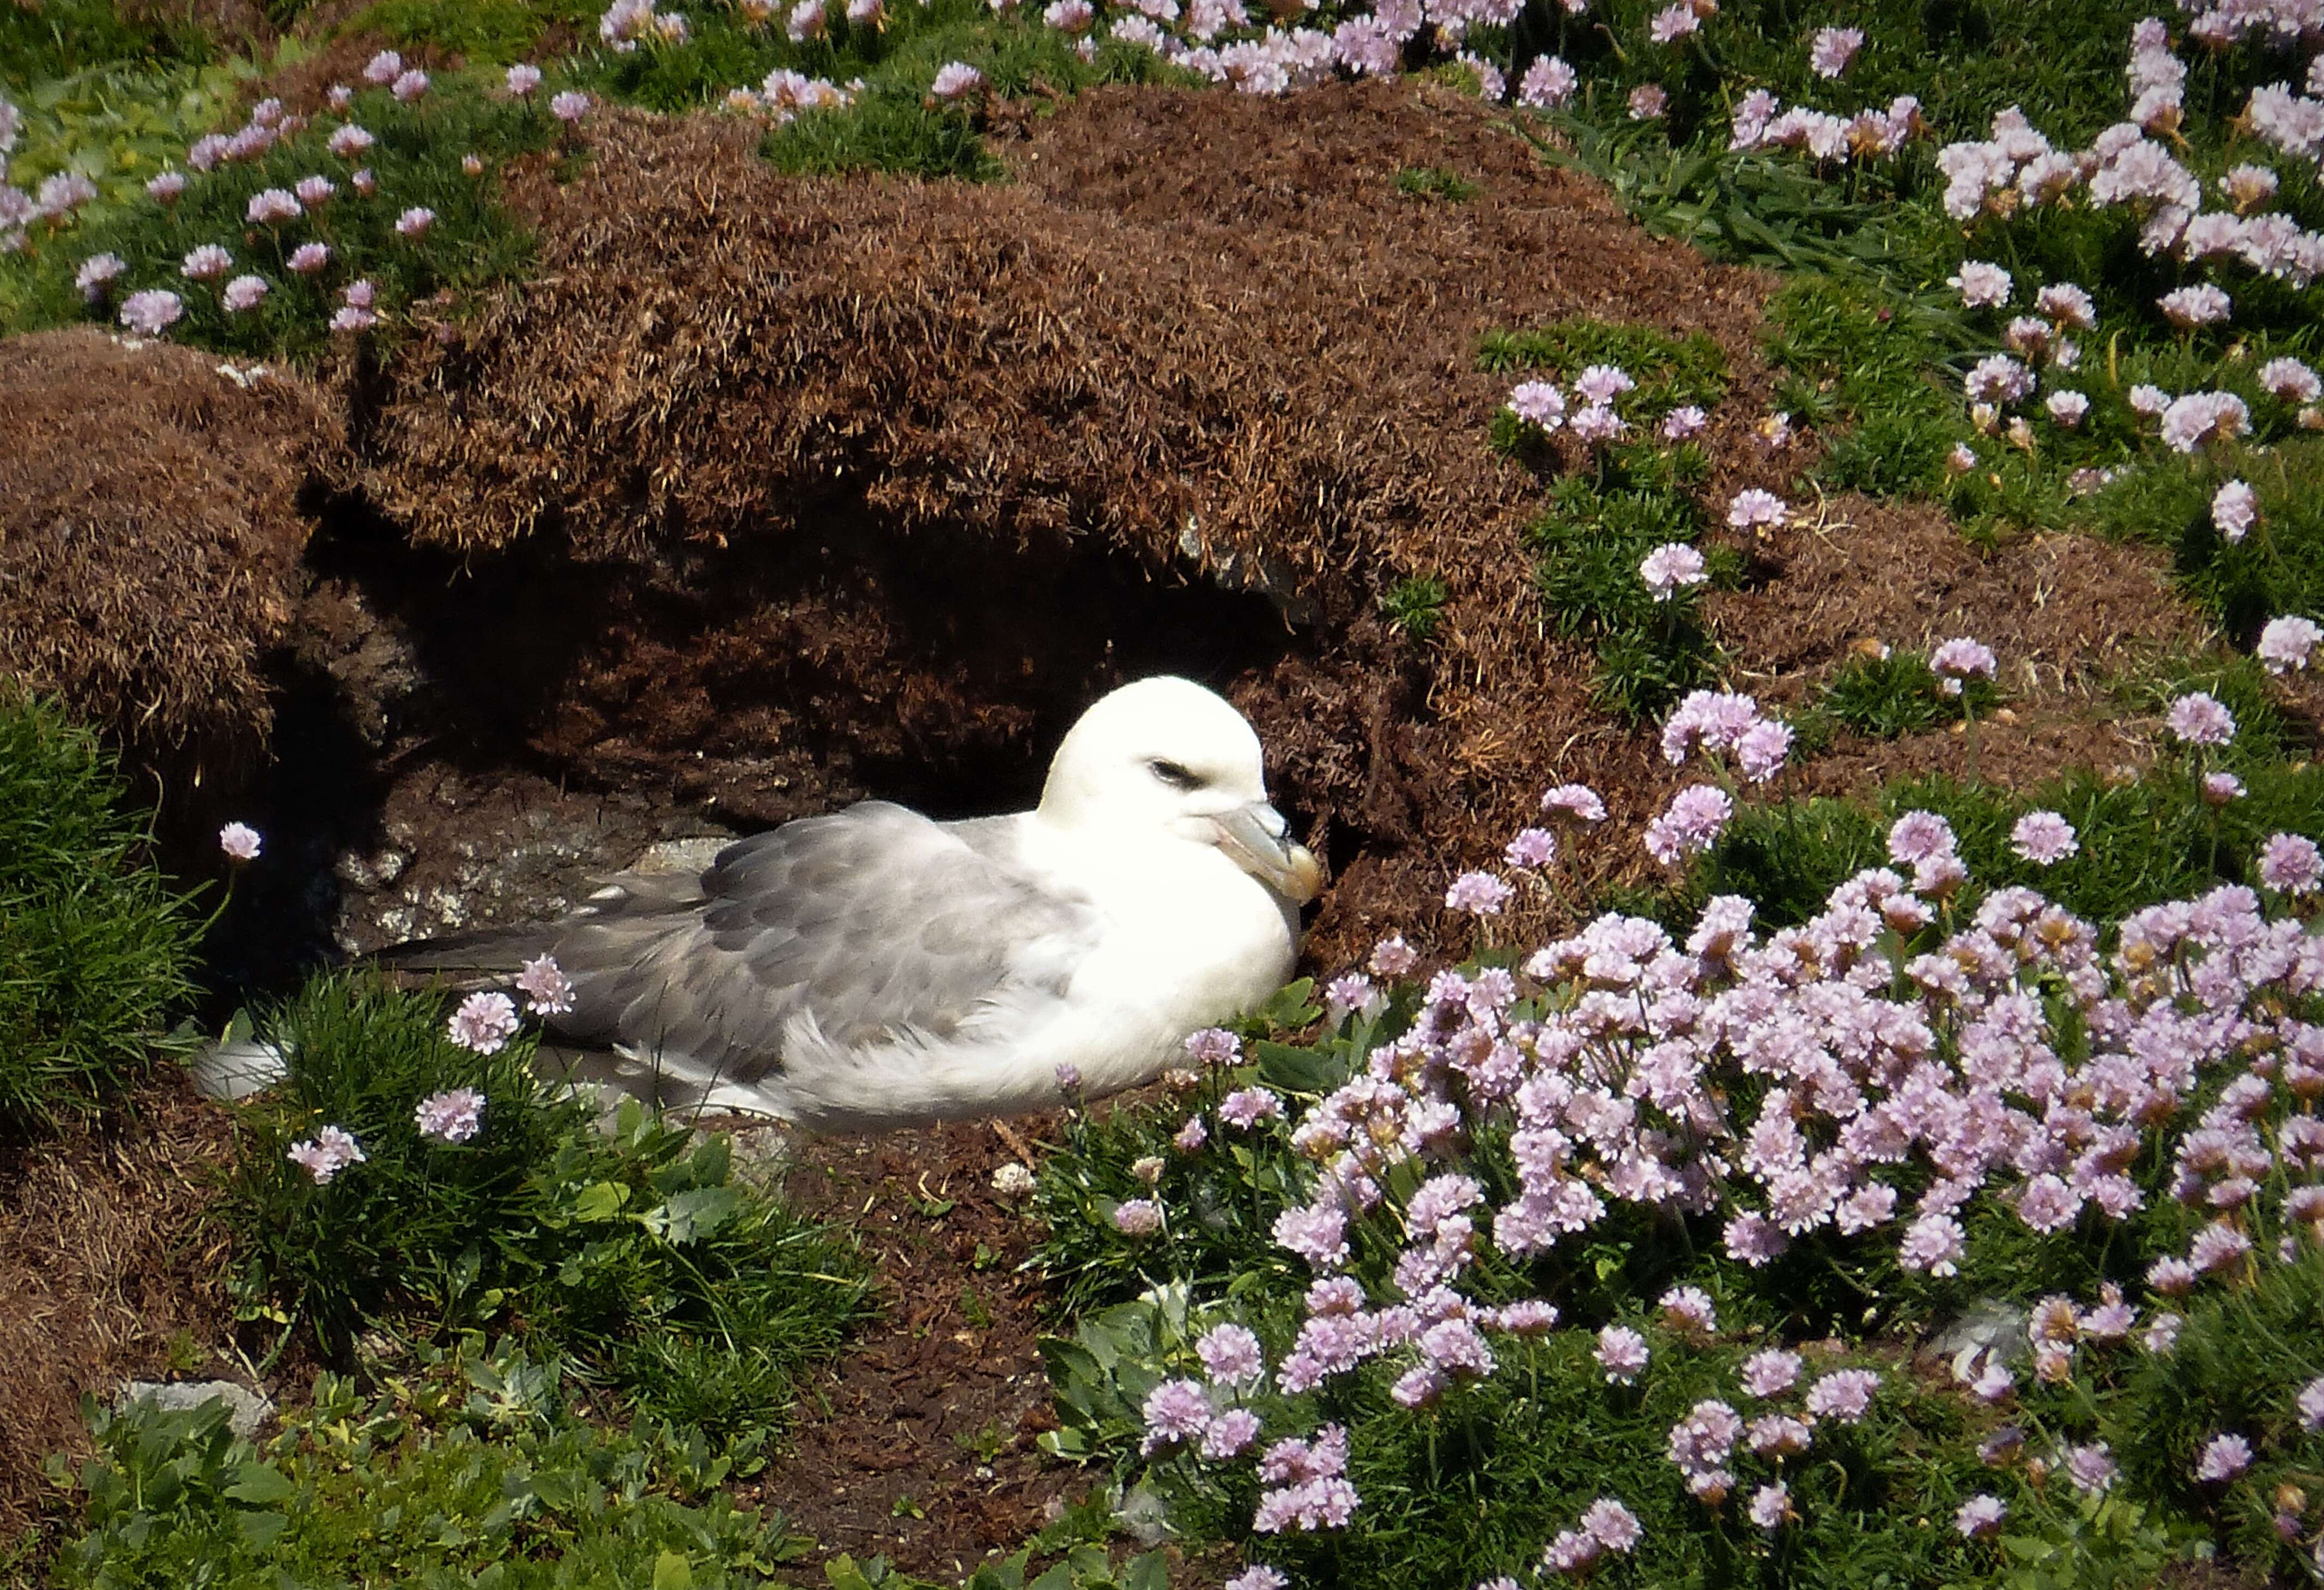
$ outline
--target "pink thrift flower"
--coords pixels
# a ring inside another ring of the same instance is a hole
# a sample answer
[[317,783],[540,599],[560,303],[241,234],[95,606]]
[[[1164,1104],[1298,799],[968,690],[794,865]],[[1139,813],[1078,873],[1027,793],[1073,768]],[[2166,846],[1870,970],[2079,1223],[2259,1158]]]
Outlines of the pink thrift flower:
[[1665,1293],[1658,1302],[1667,1323],[1676,1329],[1703,1336],[1715,1335],[1717,1328],[1715,1307],[1710,1296],[1699,1288],[1689,1286],[1674,1289]]
[[184,190],[189,181],[184,172],[173,170],[166,170],[147,181],[145,189],[150,197],[165,205],[172,203]]
[[2045,407],[2052,419],[2062,427],[2072,429],[2080,426],[2089,411],[2089,401],[2086,394],[2077,391],[2061,390],[2051,393],[2045,400]]
[[318,208],[327,204],[337,194],[337,185],[327,178],[317,173],[300,179],[295,185],[294,193],[299,201],[309,209]]
[[1258,1380],[1264,1369],[1260,1345],[1255,1334],[1239,1324],[1223,1324],[1213,1328],[1197,1340],[1195,1348],[1206,1372],[1214,1382],[1231,1384]]
[[1640,565],[1640,576],[1656,603],[1668,601],[1680,590],[1707,582],[1707,566],[1702,553],[1690,545],[1674,542],[1662,544],[1649,552]]
[[956,99],[975,91],[983,83],[983,75],[976,69],[964,62],[953,60],[941,67],[936,75],[930,92],[936,99],[948,100]]
[[1997,1534],[2007,1511],[2006,1504],[1991,1493],[1979,1493],[1971,1497],[1957,1510],[1953,1525],[1963,1537],[1974,1539],[1987,1539]]
[[2201,1451],[2194,1476],[2202,1484],[2219,1484],[2234,1479],[2249,1467],[2253,1460],[2253,1452],[2248,1441],[2236,1434],[2223,1434],[2213,1438]]
[[485,1097],[480,1091],[470,1087],[459,1087],[438,1092],[420,1100],[414,1109],[415,1125],[421,1135],[449,1144],[464,1143],[474,1138],[479,1130]]
[[1214,1069],[1231,1068],[1242,1059],[1241,1041],[1232,1032],[1222,1028],[1208,1027],[1188,1035],[1182,1046],[1187,1057],[1200,1066]]
[[383,50],[370,59],[364,69],[363,77],[366,82],[378,87],[386,87],[394,82],[404,69],[402,60],[399,53],[392,50]]
[[2079,842],[2075,828],[2062,816],[2053,811],[2039,810],[2023,815],[2013,827],[2011,839],[2013,851],[2023,859],[2044,867],[2055,865],[2078,853]]
[[176,293],[160,290],[147,290],[129,295],[122,303],[118,311],[118,319],[124,327],[144,336],[157,336],[182,316],[182,301]]
[[1504,859],[1511,866],[1536,870],[1546,866],[1554,860],[1556,850],[1555,837],[1548,830],[1535,827],[1528,827],[1519,831],[1505,847]]
[[1686,440],[1701,433],[1707,426],[1707,416],[1699,406],[1689,404],[1674,408],[1665,418],[1659,429],[1665,439],[1674,442]]
[[1963,305],[1968,308],[1997,307],[2007,303],[2012,291],[2011,273],[2002,267],[1986,262],[1967,261],[1948,282],[1960,292]]
[[498,1052],[519,1030],[520,1021],[513,1003],[504,993],[475,993],[464,999],[448,1021],[449,1039],[457,1045],[487,1056]]
[[2280,893],[2306,894],[2314,892],[2324,881],[2324,853],[2314,841],[2303,836],[2277,832],[2262,846],[2257,869],[2262,884]]
[[1203,1435],[1199,1448],[1202,1456],[1214,1463],[1240,1456],[1253,1445],[1260,1431],[1260,1422],[1257,1415],[1245,1409],[1231,1409],[1215,1417]]
[[184,256],[180,268],[181,274],[189,280],[202,281],[214,280],[226,275],[232,269],[234,262],[231,254],[221,245],[212,244],[197,246]]
[[1521,421],[1546,430],[1554,430],[1563,423],[1566,407],[1563,395],[1556,385],[1549,382],[1529,381],[1518,384],[1510,391],[1506,405]]
[[1601,1330],[1593,1355],[1604,1370],[1609,1383],[1627,1385],[1634,1382],[1649,1361],[1649,1350],[1643,1336],[1628,1327],[1608,1326]]
[[1629,119],[1641,122],[1657,120],[1666,114],[1668,104],[1668,92],[1662,85],[1647,84],[1632,88],[1628,97],[1627,106]]
[[88,302],[96,303],[104,298],[112,282],[126,269],[125,263],[117,254],[104,253],[86,258],[76,274],[75,285]]
[[2218,488],[2212,500],[2211,513],[2213,522],[2224,539],[2232,543],[2241,541],[2258,518],[2256,492],[2246,482],[2231,480]]
[[228,823],[221,828],[218,837],[221,850],[230,861],[238,864],[246,864],[258,858],[262,848],[262,837],[256,830],[245,824],[237,821]]
[[1741,1382],[1747,1394],[1760,1399],[1774,1397],[1790,1389],[1796,1382],[1803,1363],[1800,1354],[1781,1349],[1767,1349],[1753,1354],[1743,1363],[1740,1372]]
[[1864,42],[1863,32],[1855,28],[1824,27],[1813,38],[1811,53],[1811,67],[1817,76],[1828,79],[1836,79],[1843,75]]
[[2324,1376],[2320,1376],[2307,1382],[2296,1395],[2295,1407],[2302,1429],[2311,1434],[2324,1432]]
[[1791,1507],[1787,1485],[1779,1482],[1760,1486],[1748,1503],[1748,1511],[1750,1521],[1761,1530],[1772,1532],[1796,1516]]
[[296,195],[290,190],[271,187],[255,194],[247,201],[244,218],[251,225],[271,225],[297,218],[304,213],[304,208]]
[[1668,45],[1692,35],[1700,30],[1702,21],[1691,5],[1683,1],[1667,6],[1654,15],[1649,23],[1649,37],[1657,44]]
[[1127,1236],[1140,1237],[1153,1234],[1162,1229],[1164,1222],[1161,1206],[1154,1200],[1139,1198],[1124,1200],[1118,1204],[1111,1216],[1111,1222],[1118,1232]]
[[413,68],[400,74],[391,85],[391,93],[400,102],[409,104],[416,101],[427,93],[431,83],[427,72]]
[[1687,857],[1708,850],[1717,840],[1733,814],[1732,800],[1714,785],[1696,784],[1676,793],[1665,811],[1649,823],[1643,839],[1649,855],[1662,865],[1675,865]]
[[1266,1088],[1253,1087],[1230,1093],[1220,1102],[1219,1114],[1223,1123],[1239,1130],[1250,1130],[1263,1120],[1282,1119],[1284,1113],[1279,1096]]
[[1540,56],[1534,60],[1520,80],[1517,95],[1519,104],[1536,108],[1558,108],[1569,102],[1578,85],[1578,75],[1569,64],[1557,56]]
[[331,153],[343,159],[353,160],[374,146],[375,139],[367,130],[357,125],[346,124],[335,130],[325,145]]
[[2234,739],[2236,726],[2229,710],[2214,697],[2206,692],[2191,692],[2174,699],[2165,717],[2165,727],[2174,737],[2190,745],[2222,745]]
[[539,68],[530,63],[521,63],[508,67],[504,80],[505,90],[512,96],[521,97],[528,96],[540,85],[542,75]]
[[367,1156],[351,1134],[337,1125],[326,1125],[314,1139],[296,1142],[286,1153],[286,1157],[305,1169],[317,1185],[326,1185],[350,1164],[366,1161]]
[[587,114],[592,105],[591,97],[586,93],[569,90],[556,95],[550,101],[550,112],[555,118],[568,125],[577,125]]
[[2271,619],[2263,630],[2254,652],[2270,673],[2280,675],[2288,671],[2306,670],[2319,642],[2324,642],[2324,629],[2304,616],[2286,615]]
[[1149,1456],[1164,1447],[1198,1437],[1204,1432],[1214,1415],[1201,1383],[1184,1378],[1163,1381],[1147,1397],[1142,1410],[1146,1432],[1140,1445],[1141,1455]]
[[434,224],[437,216],[433,210],[424,207],[410,207],[402,211],[395,224],[395,231],[404,238],[416,240],[425,236]]
[[309,242],[301,245],[292,252],[287,262],[288,268],[295,273],[305,275],[318,273],[327,263],[330,253],[327,245],[319,242]]
[[550,954],[524,961],[513,985],[528,996],[528,1007],[534,1015],[567,1014],[575,1007],[575,987]]
[[1608,1552],[1629,1552],[1643,1537],[1643,1528],[1635,1514],[1618,1500],[1610,1497],[1600,1497],[1585,1511],[1581,1519],[1581,1528]]
[[1542,800],[1542,809],[1546,813],[1563,813],[1591,825],[1605,820],[1608,811],[1602,799],[1588,786],[1569,783],[1556,786],[1546,791]]
[[1784,501],[1774,494],[1762,489],[1751,488],[1739,493],[1731,500],[1726,521],[1731,528],[1746,529],[1765,525],[1779,525],[1784,522],[1789,511]]
[[2158,306],[2172,323],[2181,329],[2190,329],[2224,321],[2231,317],[2231,303],[2227,294],[2214,284],[2204,283],[2178,289],[2157,299]]
[[254,274],[244,274],[228,282],[221,295],[222,306],[231,312],[244,312],[254,308],[263,300],[270,290],[269,285],[263,278]]
[[1821,1377],[1810,1391],[1805,1400],[1805,1411],[1812,1419],[1853,1425],[1864,1418],[1883,1379],[1877,1372],[1855,1368],[1837,1370]]
[[1448,889],[1443,901],[1447,909],[1462,911],[1480,918],[1499,915],[1513,892],[1510,885],[1483,871],[1462,874]]
[[1992,680],[1997,674],[1997,659],[1990,649],[1971,638],[1962,637],[1944,642],[1931,653],[1930,667],[1940,678],[1940,689],[1949,695],[1960,695],[1966,680],[1978,676]]
[[2103,1441],[2072,1447],[2067,1450],[2065,1466],[2069,1479],[2078,1489],[2087,1493],[2099,1493],[2109,1489],[2120,1473],[2107,1444]]

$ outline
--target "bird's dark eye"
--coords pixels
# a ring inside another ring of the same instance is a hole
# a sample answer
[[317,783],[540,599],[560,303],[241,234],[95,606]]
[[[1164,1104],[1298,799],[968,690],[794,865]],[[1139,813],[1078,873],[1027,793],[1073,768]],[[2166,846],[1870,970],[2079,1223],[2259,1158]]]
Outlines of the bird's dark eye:
[[1181,764],[1164,759],[1155,759],[1148,763],[1149,769],[1156,778],[1175,790],[1187,791],[1199,788],[1204,781]]

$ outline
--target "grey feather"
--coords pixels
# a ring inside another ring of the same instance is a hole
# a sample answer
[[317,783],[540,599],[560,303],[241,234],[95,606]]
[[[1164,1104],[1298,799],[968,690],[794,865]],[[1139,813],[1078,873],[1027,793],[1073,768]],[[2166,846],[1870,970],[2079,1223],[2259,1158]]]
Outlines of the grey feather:
[[751,1086],[779,1068],[787,1048],[805,1033],[838,1050],[953,1038],[979,1016],[1063,1000],[1074,967],[1097,943],[1102,925],[1093,903],[1038,879],[1018,860],[1015,818],[940,824],[888,802],[864,802],[828,816],[800,819],[728,846],[700,875],[620,874],[567,920],[406,947],[386,957],[403,968],[507,977],[523,959],[549,952],[575,986],[574,1009],[548,1021],[565,1039],[650,1058],[668,1074],[662,1094],[673,1103],[720,1082]]

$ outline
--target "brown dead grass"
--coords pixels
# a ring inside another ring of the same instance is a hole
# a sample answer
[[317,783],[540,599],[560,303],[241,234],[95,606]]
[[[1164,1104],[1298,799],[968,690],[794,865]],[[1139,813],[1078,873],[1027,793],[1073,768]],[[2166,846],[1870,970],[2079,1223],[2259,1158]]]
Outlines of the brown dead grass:
[[0,340],[0,667],[108,728],[123,744],[202,767],[247,760],[263,741],[272,716],[261,659],[289,624],[308,524],[293,506],[308,456],[326,431],[320,407],[301,382],[268,378],[245,390],[218,373],[213,356],[162,344],[133,345],[93,330],[65,330]]
[[9,1540],[42,1516],[52,1493],[40,1469],[46,1455],[88,1450],[79,1400],[85,1392],[109,1402],[126,1379],[184,1377],[171,1364],[173,1337],[198,1376],[224,1373],[209,1357],[232,1329],[223,1289],[224,1238],[199,1223],[230,1142],[226,1113],[198,1099],[174,1071],[141,1091],[101,1127],[74,1131],[0,1164],[0,1541]]

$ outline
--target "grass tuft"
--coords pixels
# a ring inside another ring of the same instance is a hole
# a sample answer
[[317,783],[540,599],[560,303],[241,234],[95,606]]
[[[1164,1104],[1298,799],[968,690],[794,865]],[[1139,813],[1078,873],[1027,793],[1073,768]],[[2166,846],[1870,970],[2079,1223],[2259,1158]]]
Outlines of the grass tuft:
[[50,702],[0,692],[0,1130],[17,1134],[89,1114],[175,1045],[164,1029],[189,997],[201,920],[145,859],[146,823],[124,808],[124,788],[111,753]]

